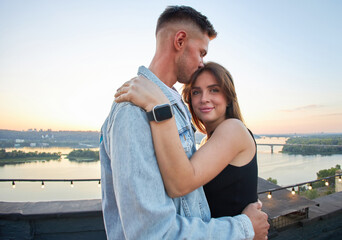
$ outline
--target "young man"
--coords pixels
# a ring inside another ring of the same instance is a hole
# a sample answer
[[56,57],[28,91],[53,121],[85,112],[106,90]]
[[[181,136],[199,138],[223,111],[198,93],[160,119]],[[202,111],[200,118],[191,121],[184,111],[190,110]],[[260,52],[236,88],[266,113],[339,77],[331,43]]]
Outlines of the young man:
[[157,106],[153,112],[147,113],[140,108],[129,103],[113,104],[111,111],[102,128],[100,149],[102,190],[102,202],[105,226],[108,239],[252,239],[254,236],[259,239],[266,239],[268,230],[267,215],[261,211],[258,203],[251,204],[244,210],[244,214],[233,217],[225,217],[217,219],[210,218],[210,212],[202,187],[183,197],[172,199],[166,194],[157,163],[150,130],[149,121],[162,121],[175,115],[178,131],[184,148],[189,158],[195,152],[194,133],[190,120],[190,113],[184,105],[179,94],[171,88],[177,81],[183,83],[188,82],[193,72],[203,66],[203,57],[207,54],[209,41],[217,36],[213,27],[206,17],[190,7],[167,7],[158,20],[156,32],[157,43],[156,52],[148,69],[144,67],[139,68],[138,75],[142,75],[159,86],[170,101],[171,105]]

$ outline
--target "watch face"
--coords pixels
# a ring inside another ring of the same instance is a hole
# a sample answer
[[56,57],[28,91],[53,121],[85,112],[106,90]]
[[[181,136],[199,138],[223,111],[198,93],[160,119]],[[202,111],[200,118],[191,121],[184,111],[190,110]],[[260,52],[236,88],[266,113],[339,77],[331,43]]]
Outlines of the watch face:
[[155,120],[159,122],[160,121],[162,121],[168,119],[172,117],[172,113],[170,105],[166,104],[168,105],[160,106],[156,107],[154,110]]

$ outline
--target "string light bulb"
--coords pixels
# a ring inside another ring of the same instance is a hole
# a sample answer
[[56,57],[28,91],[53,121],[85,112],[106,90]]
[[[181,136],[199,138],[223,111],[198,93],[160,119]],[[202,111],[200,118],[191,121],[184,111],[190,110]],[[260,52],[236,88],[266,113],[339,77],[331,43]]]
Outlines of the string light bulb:
[[42,189],[46,188],[45,187],[44,181],[42,181],[41,186]]
[[309,184],[308,189],[311,190],[312,190],[312,184]]
[[327,181],[325,181],[325,185],[328,186],[329,186],[329,182]]
[[272,197],[272,192],[269,192],[267,196],[268,199],[271,199]]
[[12,181],[12,187],[13,189],[16,188],[16,185],[14,181]]
[[341,176],[340,175],[338,181],[341,182],[342,180]]
[[74,185],[73,181],[71,181],[70,185],[73,189]]
[[291,194],[294,195],[295,195],[295,190],[293,186],[292,189]]
[[98,183],[98,187],[101,187],[101,180],[99,180]]

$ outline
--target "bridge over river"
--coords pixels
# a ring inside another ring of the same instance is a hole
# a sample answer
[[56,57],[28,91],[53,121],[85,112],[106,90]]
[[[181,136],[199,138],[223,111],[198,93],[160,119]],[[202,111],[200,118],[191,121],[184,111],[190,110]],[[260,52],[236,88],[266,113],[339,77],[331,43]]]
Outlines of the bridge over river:
[[271,153],[273,153],[273,147],[276,146],[303,146],[320,147],[341,147],[342,149],[342,145],[329,145],[313,144],[289,144],[283,143],[285,144],[275,143],[257,143],[258,146],[270,146],[271,148]]

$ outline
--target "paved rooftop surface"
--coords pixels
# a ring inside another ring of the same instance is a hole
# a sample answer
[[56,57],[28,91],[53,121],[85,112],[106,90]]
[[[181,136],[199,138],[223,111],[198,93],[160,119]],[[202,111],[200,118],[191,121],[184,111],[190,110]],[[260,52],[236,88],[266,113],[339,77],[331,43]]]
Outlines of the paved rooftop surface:
[[342,239],[342,192],[338,192],[333,194],[322,197],[315,199],[319,206],[311,206],[309,209],[309,219],[301,220],[298,225],[294,225],[285,230],[272,232],[271,233],[269,238],[273,240],[321,240],[325,239],[330,240],[338,240]]
[[338,192],[333,194],[332,194],[315,199],[315,201],[320,205],[318,206],[314,206],[309,208],[309,220],[314,220],[318,218],[327,217],[329,217],[329,215],[341,212],[342,215],[342,192]]
[[[315,200],[313,201],[300,196],[299,194],[292,195],[290,190],[284,189],[282,190],[272,192],[272,198],[270,199],[266,198],[268,193],[259,194],[259,198],[263,204],[263,209],[268,215],[270,219],[271,219],[304,209],[310,207],[317,205],[317,203]],[[267,190],[281,188],[281,187],[266,180],[259,177],[258,182],[258,192],[266,191]]]

